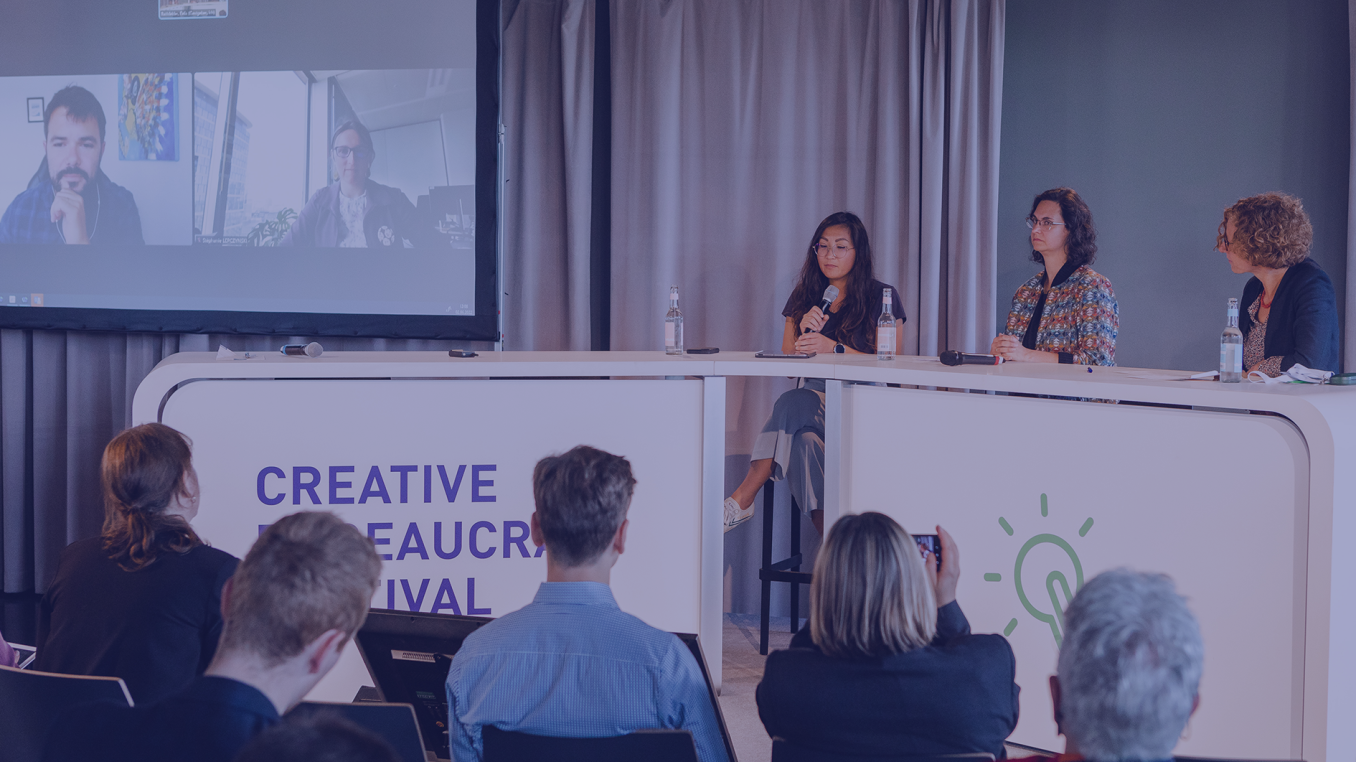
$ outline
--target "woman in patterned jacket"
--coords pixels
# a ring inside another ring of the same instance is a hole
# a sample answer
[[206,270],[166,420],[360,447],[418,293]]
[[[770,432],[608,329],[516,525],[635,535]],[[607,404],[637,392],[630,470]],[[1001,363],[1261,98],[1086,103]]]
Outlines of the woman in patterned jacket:
[[1118,308],[1110,281],[1090,268],[1096,253],[1096,232],[1089,208],[1073,189],[1060,187],[1037,195],[1026,223],[1031,230],[1032,259],[1044,268],[1020,287],[1015,294],[1004,331],[992,341],[991,352],[1009,361],[1114,366],[1115,343],[1118,329]]

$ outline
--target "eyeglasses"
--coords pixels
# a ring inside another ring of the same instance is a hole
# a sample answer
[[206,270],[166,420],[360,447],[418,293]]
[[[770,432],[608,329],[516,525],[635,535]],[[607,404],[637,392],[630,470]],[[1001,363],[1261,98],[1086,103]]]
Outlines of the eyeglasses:
[[1025,220],[1026,226],[1030,229],[1039,229],[1048,231],[1055,226],[1062,226],[1066,223],[1055,222],[1048,218],[1038,220],[1030,216]]
[[360,148],[351,148],[347,146],[338,146],[332,149],[336,157],[342,160],[345,160],[352,156],[363,160],[372,158],[372,153],[366,149]]
[[823,243],[815,245],[814,249],[819,256],[825,258],[841,258],[846,257],[849,251],[853,251],[855,248],[840,244],[832,246]]

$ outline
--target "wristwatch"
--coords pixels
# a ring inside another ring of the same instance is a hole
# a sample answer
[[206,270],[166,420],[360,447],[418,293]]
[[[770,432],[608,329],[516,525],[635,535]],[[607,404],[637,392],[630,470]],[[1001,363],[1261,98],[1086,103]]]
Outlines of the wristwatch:
[[845,346],[839,341],[835,346],[833,352],[837,354],[841,354],[845,353]]

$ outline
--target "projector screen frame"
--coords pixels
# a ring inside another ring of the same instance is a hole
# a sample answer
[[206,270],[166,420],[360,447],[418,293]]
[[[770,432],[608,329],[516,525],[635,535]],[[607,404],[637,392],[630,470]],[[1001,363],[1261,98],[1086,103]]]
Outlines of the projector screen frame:
[[202,333],[287,336],[405,338],[500,342],[502,336],[500,319],[501,223],[501,21],[500,0],[476,0],[476,31],[475,201],[476,214],[474,315],[412,315],[194,310],[122,309],[23,306],[0,308],[0,328],[145,333]]

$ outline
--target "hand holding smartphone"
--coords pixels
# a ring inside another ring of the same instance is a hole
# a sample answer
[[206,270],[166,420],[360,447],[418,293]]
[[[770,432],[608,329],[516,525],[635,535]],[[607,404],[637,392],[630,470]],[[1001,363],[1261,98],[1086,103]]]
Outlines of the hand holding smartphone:
[[942,561],[942,551],[940,539],[937,534],[914,534],[913,536],[921,552],[931,552],[935,560],[937,572],[940,572]]

